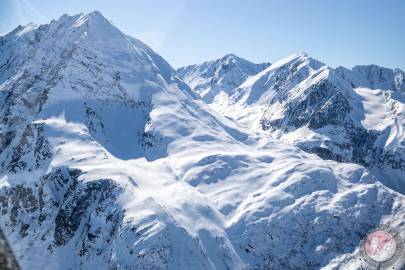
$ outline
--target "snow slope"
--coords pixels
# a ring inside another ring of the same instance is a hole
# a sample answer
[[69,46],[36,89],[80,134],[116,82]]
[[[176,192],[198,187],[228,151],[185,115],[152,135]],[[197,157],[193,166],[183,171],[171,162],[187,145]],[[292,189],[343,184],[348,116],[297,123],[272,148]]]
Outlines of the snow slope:
[[374,65],[364,65],[362,66],[356,66],[352,68],[352,70],[343,67],[339,67],[335,70],[342,78],[350,82],[353,87],[364,87],[372,89],[380,89],[396,91],[405,92],[405,74],[402,70],[398,69],[390,69],[381,67]]
[[[332,159],[339,162],[353,162],[367,167],[387,185],[403,193],[405,192],[405,162],[404,111],[403,72],[399,70],[391,70],[374,66],[357,66],[351,71],[343,68],[333,69],[303,53],[285,58],[249,78],[222,98],[220,102],[211,103],[210,107],[221,114],[237,121],[254,132],[265,132],[273,137],[293,144],[308,152],[315,153],[325,159]],[[383,89],[371,89],[379,86]]]
[[[122,33],[98,12],[71,16],[65,15],[47,25],[20,27],[0,39],[0,225],[5,233],[22,269],[307,269],[357,267],[364,265],[359,256],[359,242],[368,231],[381,223],[389,223],[399,231],[405,231],[405,196],[386,187],[364,167],[354,164],[323,160],[317,156],[270,138],[255,135],[232,121],[211,111],[185,83],[178,79],[176,71],[163,59],[143,43]],[[305,71],[316,77],[321,64],[314,62]]]
[[177,70],[177,75],[202,97],[206,103],[211,103],[222,96],[230,94],[231,91],[245,81],[248,77],[258,73],[269,66],[269,63],[255,64],[233,54],[228,54],[221,58],[199,64],[182,67]]

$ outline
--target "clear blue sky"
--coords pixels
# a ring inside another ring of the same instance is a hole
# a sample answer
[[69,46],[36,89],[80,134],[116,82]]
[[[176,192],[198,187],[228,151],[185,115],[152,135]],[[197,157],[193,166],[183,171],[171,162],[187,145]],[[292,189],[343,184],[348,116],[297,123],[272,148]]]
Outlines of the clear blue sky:
[[251,61],[258,62],[268,61],[273,62],[296,52],[304,52],[334,67],[341,65],[349,67],[358,64],[376,64],[389,67],[398,67],[405,70],[405,1],[401,0],[281,0],[149,0],[72,0],[65,1],[46,0],[0,0],[0,34],[8,32],[19,24],[25,24],[29,22],[45,23],[66,13],[71,14],[99,10],[117,26],[126,33],[140,39],[149,45],[165,58],[175,67],[204,61],[220,57],[228,53],[234,53]]

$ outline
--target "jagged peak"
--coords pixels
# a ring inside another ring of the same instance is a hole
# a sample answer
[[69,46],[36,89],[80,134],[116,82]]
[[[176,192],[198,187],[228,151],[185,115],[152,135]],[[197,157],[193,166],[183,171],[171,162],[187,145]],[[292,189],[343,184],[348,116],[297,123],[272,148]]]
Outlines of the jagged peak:
[[[113,25],[111,21],[104,17],[100,11],[94,11],[86,14],[84,13],[75,14],[75,15],[64,14],[56,20],[52,20],[49,24],[39,26],[34,23],[29,23],[25,26],[20,25],[7,34],[2,37],[9,37],[13,36],[18,38],[43,26],[48,26],[58,28],[64,27],[65,29],[74,28],[78,29],[84,26],[91,26],[92,29],[96,28],[100,30],[113,29],[120,33],[122,32]],[[87,28],[85,31],[89,30]]]
[[211,66],[220,65],[225,62],[231,62],[231,61],[235,63],[243,63],[251,65],[260,65],[264,64],[269,65],[271,64],[267,62],[265,63],[261,63],[257,64],[252,62],[233,53],[229,53],[219,58],[195,64],[185,66],[178,68],[178,72],[179,71],[191,68],[192,67]]
[[352,71],[359,72],[370,72],[374,71],[379,72],[391,72],[394,70],[389,68],[379,66],[375,64],[371,64],[369,65],[357,65],[352,68]]
[[[34,28],[48,27],[54,31],[58,31],[63,30],[63,33],[70,32],[83,32],[81,33],[87,32],[87,33],[95,31],[97,32],[97,35],[103,32],[111,34],[114,32],[122,35],[122,32],[116,27],[106,18],[98,11],[94,11],[86,14],[84,13],[74,14],[76,15],[63,14],[62,16],[55,20],[50,21],[50,23],[42,25],[39,27]],[[21,27],[16,29],[20,32]]]
[[31,22],[23,26],[22,25],[18,25],[18,26],[8,33],[2,36],[3,37],[7,37],[12,36],[19,37],[25,34],[26,33],[30,32],[38,28],[38,24],[37,26],[36,24]]
[[305,52],[300,52],[298,53],[292,54],[298,57],[301,57],[306,58],[310,56]]
[[236,54],[230,53],[229,53],[220,58],[210,61],[213,62],[221,62],[228,61],[239,62],[243,62],[252,64],[256,64],[242,57],[237,56]]
[[273,72],[277,70],[286,68],[287,69],[300,69],[306,67],[309,69],[314,71],[323,68],[328,68],[328,66],[321,62],[311,57],[306,53],[304,52],[300,52],[302,53],[293,54],[278,61],[272,64],[261,72],[256,75],[255,77],[260,77],[268,73]]
[[99,11],[97,10],[95,10],[87,14],[94,17],[99,17],[105,19],[106,19],[104,15]]
[[[240,57],[233,53],[229,53],[227,54],[226,54],[221,57],[208,61],[204,62],[205,63],[213,62],[222,60],[233,59],[242,59],[244,58]],[[247,59],[246,61],[248,61]]]
[[390,68],[382,66],[375,64],[363,64],[359,65],[356,65],[351,68],[348,68],[344,66],[339,66],[335,69],[337,70],[349,72],[353,72],[374,71],[372,70],[378,71],[397,72],[404,73],[404,71],[399,68]]
[[87,14],[83,14],[83,13],[75,16],[80,16],[76,21],[74,25],[75,27],[79,27],[83,24],[87,22],[94,24],[97,24],[101,26],[105,26],[105,25],[109,26],[113,26],[111,22],[106,18],[103,16],[101,12],[96,10]]
[[236,55],[232,53],[230,53],[225,55],[220,59],[227,59],[231,58],[235,59],[239,59],[241,58]]
[[58,44],[58,50],[77,48],[82,51],[89,50],[101,52],[105,55],[112,54],[119,52],[130,56],[137,60],[140,65],[150,65],[152,71],[156,68],[161,74],[168,82],[173,71],[171,66],[161,57],[145,44],[135,38],[128,36],[115,26],[97,10],[86,14],[82,13],[73,15],[65,14],[58,18],[38,27],[33,24],[18,27],[13,31],[1,38],[1,44],[6,44],[4,47],[10,55],[17,55],[24,57],[27,50],[33,48],[42,50],[44,48]]
[[337,73],[344,79],[348,81],[354,87],[364,87],[374,89],[396,90],[405,91],[405,73],[401,70],[397,68],[393,69],[379,66],[374,64],[368,65],[356,65],[351,69],[341,66],[336,68]]
[[251,61],[237,55],[233,53],[229,53],[220,58],[219,58],[209,61],[202,63],[217,63],[226,61],[227,62],[231,61],[236,63],[236,62],[248,64],[257,65],[266,64],[270,65],[269,64],[268,62],[259,63],[255,63]]

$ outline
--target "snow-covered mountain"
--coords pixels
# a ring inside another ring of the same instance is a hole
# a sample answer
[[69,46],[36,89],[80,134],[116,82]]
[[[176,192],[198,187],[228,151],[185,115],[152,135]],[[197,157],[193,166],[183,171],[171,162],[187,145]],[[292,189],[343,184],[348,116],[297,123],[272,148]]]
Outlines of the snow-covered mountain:
[[249,77],[256,74],[269,66],[269,63],[255,64],[233,54],[228,54],[221,58],[199,64],[182,67],[177,70],[177,75],[202,97],[206,103],[211,103],[218,97],[222,95],[229,95],[231,91],[237,87]]
[[283,59],[248,79],[240,85],[210,105],[215,110],[226,116],[234,119],[256,132],[264,131],[274,137],[294,144],[306,151],[316,154],[325,159],[330,159],[340,162],[353,162],[367,167],[387,185],[405,194],[405,120],[405,110],[404,73],[397,69],[393,70],[374,66],[357,66],[351,71],[341,67],[335,70],[303,53]]
[[351,70],[343,67],[339,67],[335,70],[341,77],[351,83],[352,87],[356,88],[360,87],[374,89],[379,89],[396,91],[405,92],[405,74],[402,70],[398,69],[390,69],[381,67],[374,65],[367,65],[365,66],[356,66]]
[[[122,33],[98,12],[70,16],[66,15],[46,25],[19,27],[0,39],[0,225],[22,269],[289,269],[352,268],[365,266],[359,255],[359,242],[369,230],[382,223],[388,223],[399,231],[405,230],[405,196],[383,185],[381,180],[360,165],[327,160],[266,136],[257,136],[248,129],[214,112],[177,76],[177,72],[163,59],[143,43]],[[252,86],[267,83],[261,76],[278,76],[277,88],[280,94],[271,94],[283,107],[290,99],[297,103],[300,99],[287,91],[296,84],[305,85],[307,77],[320,82],[331,76],[330,70],[322,64],[305,56],[299,56],[271,66],[254,76],[232,91],[229,98],[235,106],[242,100],[255,104],[261,99],[260,89]],[[351,85],[335,76],[332,82],[342,88],[339,94],[327,90],[327,81],[313,89],[312,97],[330,95],[331,105],[343,104]],[[327,121],[321,113],[313,121],[318,125],[348,118],[351,112],[344,111],[337,117]],[[299,125],[301,118],[292,114],[286,122]],[[278,117],[260,121],[267,130]],[[277,129],[288,126],[282,121],[275,121]],[[335,111],[326,106],[327,116]]]

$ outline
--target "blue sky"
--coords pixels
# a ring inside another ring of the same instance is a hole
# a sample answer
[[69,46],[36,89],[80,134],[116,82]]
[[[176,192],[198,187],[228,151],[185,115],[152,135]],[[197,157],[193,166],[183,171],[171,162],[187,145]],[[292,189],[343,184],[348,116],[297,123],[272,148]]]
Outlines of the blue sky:
[[293,53],[306,52],[313,57],[334,67],[341,65],[351,67],[357,64],[376,64],[389,67],[399,67],[405,71],[405,0],[341,0],[337,1],[313,0],[198,0],[80,0],[59,1],[50,0],[0,0],[0,33],[6,33],[18,25],[30,22],[45,23],[66,13],[74,14],[99,10],[118,27],[126,33],[140,39],[149,45],[176,67],[217,58],[231,52],[254,62],[276,61]]

